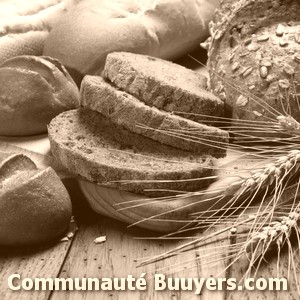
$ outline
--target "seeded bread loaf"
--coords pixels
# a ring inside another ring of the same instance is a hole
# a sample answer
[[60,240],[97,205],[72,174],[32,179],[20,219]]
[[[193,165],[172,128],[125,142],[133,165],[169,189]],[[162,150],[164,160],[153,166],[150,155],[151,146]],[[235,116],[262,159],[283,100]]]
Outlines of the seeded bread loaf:
[[224,156],[226,152],[222,145],[228,143],[228,133],[215,127],[209,126],[189,120],[144,104],[136,98],[125,92],[118,90],[99,76],[85,76],[81,84],[81,105],[88,108],[99,112],[114,123],[124,127],[129,130],[136,133],[160,142],[180,149],[205,154],[210,154],[216,157]]
[[[116,52],[108,55],[103,73],[103,76],[111,82],[118,88],[136,97],[141,101],[148,105],[157,107],[159,109],[178,114],[196,121],[205,122],[207,115],[216,117],[223,116],[224,110],[224,103],[218,98],[206,90],[206,77],[182,66],[167,61],[152,57],[123,52]],[[211,124],[212,119],[208,118]]]
[[0,209],[1,213],[0,224],[0,245],[11,246],[25,246],[45,243],[55,240],[65,233],[69,225],[72,210],[70,198],[66,189],[53,169],[38,170],[35,164],[26,156],[19,154],[14,154],[0,153]]
[[248,0],[238,1],[226,0],[221,2],[221,8],[216,15],[211,31],[212,35],[209,51],[208,67],[210,74],[212,91],[221,98],[226,100],[226,104],[230,109],[233,118],[267,121],[279,114],[289,113],[299,121],[300,117],[299,101],[300,83],[300,2],[296,0],[281,1],[277,0],[258,0],[254,1]]
[[83,108],[62,113],[51,121],[48,130],[52,154],[71,172],[77,174],[90,181],[103,185],[133,192],[138,194],[157,195],[161,196],[179,191],[193,191],[198,190],[210,182],[200,178],[212,175],[212,161],[210,156],[205,157],[180,150],[164,145],[138,134],[133,133],[114,123],[97,112]]

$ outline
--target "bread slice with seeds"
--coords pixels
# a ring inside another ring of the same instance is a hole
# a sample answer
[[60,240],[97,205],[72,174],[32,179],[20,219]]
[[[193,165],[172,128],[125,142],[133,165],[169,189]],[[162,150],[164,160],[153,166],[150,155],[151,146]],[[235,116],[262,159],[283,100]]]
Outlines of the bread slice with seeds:
[[205,156],[194,154],[161,144],[146,137],[129,131],[113,122],[99,113],[85,108],[64,112],[52,120],[48,127],[48,131],[52,153],[70,171],[88,180],[107,186],[129,191],[140,194],[146,194],[152,196],[162,196],[181,192],[196,191],[210,184],[210,179],[202,178],[213,175],[211,156]]
[[81,103],[83,106],[99,112],[108,118],[113,122],[131,131],[168,145],[184,150],[200,153],[210,154],[216,157],[220,157],[225,156],[226,152],[224,146],[228,141],[228,132],[215,127],[205,125],[149,106],[127,93],[119,90],[98,76],[86,76],[81,85]]
[[148,56],[124,52],[116,52],[108,54],[103,74],[103,76],[120,89],[136,97],[147,105],[156,107],[159,109],[180,114],[185,117],[200,122],[211,121],[212,119],[205,116],[215,116],[213,117],[223,116],[224,112],[224,102],[206,90],[206,77],[177,64],[164,60]]

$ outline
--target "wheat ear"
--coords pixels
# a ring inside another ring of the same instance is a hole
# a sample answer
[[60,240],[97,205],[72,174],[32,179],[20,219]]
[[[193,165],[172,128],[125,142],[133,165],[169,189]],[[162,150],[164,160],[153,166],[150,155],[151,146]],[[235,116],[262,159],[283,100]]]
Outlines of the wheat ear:
[[[212,123],[218,123],[220,128],[231,131],[233,144],[219,146],[243,154],[247,151],[251,151],[250,156],[258,158],[263,165],[268,161],[268,166],[254,168],[245,176],[239,176],[238,180],[224,187],[221,183],[222,177],[217,181],[216,190],[210,189],[197,193],[200,201],[211,200],[212,206],[206,211],[193,212],[193,221],[175,233],[163,236],[162,238],[175,238],[181,233],[185,233],[190,230],[189,225],[193,230],[198,229],[202,230],[204,225],[209,223],[209,228],[215,225],[231,223],[228,227],[218,230],[207,236],[191,236],[191,241],[183,243],[178,247],[169,251],[143,261],[141,265],[149,263],[188,251],[194,251],[204,245],[206,241],[219,235],[226,234],[235,235],[236,228],[241,227],[246,228],[245,234],[239,236],[244,240],[236,246],[231,244],[228,249],[233,262],[239,259],[241,255],[246,255],[249,260],[249,269],[253,267],[254,263],[263,259],[267,251],[274,244],[279,247],[278,253],[285,240],[289,244],[289,234],[294,228],[300,241],[298,214],[294,205],[288,212],[284,211],[278,219],[274,219],[280,207],[280,199],[283,194],[299,177],[300,152],[298,149],[299,145],[300,125],[293,117],[286,113],[286,109],[282,107],[284,115],[277,111],[262,99],[248,92],[242,91],[232,83],[226,81],[217,75],[221,80],[262,107],[272,117],[265,117],[264,121],[248,120],[235,120],[223,118],[211,119]],[[245,221],[245,212],[252,207],[254,200],[258,202],[253,215]],[[165,132],[180,137],[191,138],[190,132],[179,131],[181,132]],[[227,203],[222,207],[215,207],[215,203]],[[225,256],[226,247],[221,251]],[[244,146],[244,142],[252,144]],[[208,253],[210,258],[213,253]],[[205,142],[199,139],[199,143]]]
[[[300,163],[300,150],[292,149],[286,154],[273,159],[273,161],[263,168],[259,168],[252,171],[249,177],[242,178],[238,181],[234,182],[229,185],[222,191],[218,191],[220,201],[227,196],[229,200],[224,208],[218,211],[222,211],[222,216],[217,216],[218,210],[213,214],[209,214],[209,217],[202,217],[206,212],[195,213],[196,217],[199,220],[198,225],[200,229],[204,223],[208,222],[211,227],[215,225],[224,223],[224,220],[229,218],[239,211],[238,215],[235,218],[234,225],[213,233],[211,236],[197,238],[178,247],[143,262],[143,264],[152,262],[172,256],[196,246],[201,248],[201,244],[210,238],[230,230],[234,227],[245,223],[249,223],[249,220],[241,221],[244,212],[250,207],[256,196],[260,193],[263,195],[262,200],[266,201],[264,209],[261,202],[257,209],[256,216],[252,217],[252,225],[249,232],[253,232],[250,238],[246,239],[245,245],[250,245],[256,233],[268,222],[267,217],[263,223],[258,222],[257,216],[266,214],[264,210],[266,206],[271,211],[267,215],[270,220],[274,210],[278,204],[279,199],[282,193],[290,183],[292,178],[299,173]],[[210,221],[215,213],[216,217],[213,222]],[[193,221],[193,230],[198,226]],[[271,193],[271,197],[266,196],[267,191]],[[242,212],[240,211],[242,206]],[[243,253],[247,253],[245,250]]]

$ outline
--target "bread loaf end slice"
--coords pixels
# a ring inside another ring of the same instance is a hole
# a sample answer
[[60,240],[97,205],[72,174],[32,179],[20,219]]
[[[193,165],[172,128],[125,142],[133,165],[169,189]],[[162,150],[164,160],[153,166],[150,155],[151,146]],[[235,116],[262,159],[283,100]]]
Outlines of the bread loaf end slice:
[[70,171],[90,181],[111,187],[151,196],[163,196],[183,192],[196,191],[208,185],[211,180],[203,178],[213,175],[212,160],[211,156],[201,156],[167,146],[132,132],[114,123],[99,113],[88,109],[83,108],[65,112],[53,119],[48,127],[49,136],[52,153]]
[[212,116],[216,117],[224,115],[224,102],[206,90],[206,77],[182,66],[165,60],[148,56],[124,52],[115,52],[109,54],[107,57],[103,75],[116,86],[134,96],[148,105],[157,107],[159,109],[180,114],[185,117],[203,123],[209,120],[211,125],[212,119],[206,116]]
[[136,133],[150,138],[164,144],[188,151],[205,154],[210,154],[216,157],[222,157],[226,155],[225,145],[228,143],[229,136],[227,132],[218,128],[202,124],[149,106],[140,101],[135,97],[125,92],[118,90],[98,76],[85,76],[81,86],[81,105],[99,112],[112,121],[112,122],[124,127],[129,130]]

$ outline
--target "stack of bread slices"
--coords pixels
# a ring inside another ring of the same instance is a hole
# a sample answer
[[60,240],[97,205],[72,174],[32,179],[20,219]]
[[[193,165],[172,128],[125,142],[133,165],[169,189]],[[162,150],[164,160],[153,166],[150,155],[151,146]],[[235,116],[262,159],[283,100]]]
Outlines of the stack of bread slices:
[[[196,191],[208,185],[211,181],[203,178],[210,178],[213,174],[213,157],[222,157],[226,155],[224,144],[228,143],[228,132],[210,125],[208,116],[213,116],[213,121],[222,116],[224,111],[224,103],[212,94],[206,91],[206,78],[202,75],[171,62],[148,56],[122,52],[116,52],[108,55],[102,77],[98,76],[86,76],[81,85],[81,104],[82,108],[65,112],[53,119],[48,128],[50,142],[53,155],[72,172],[88,180],[99,184],[140,194],[155,196],[162,196],[177,193]],[[194,121],[200,117],[206,124]]]

